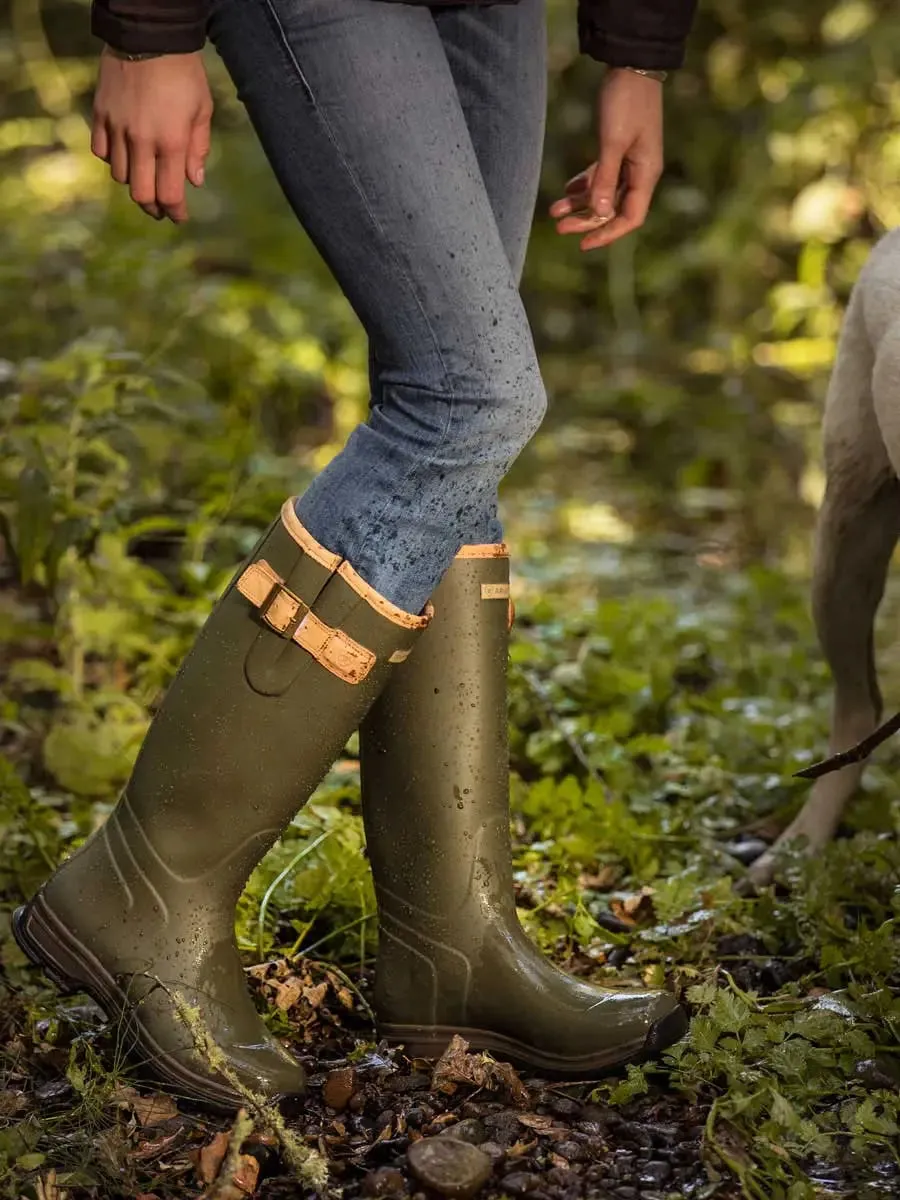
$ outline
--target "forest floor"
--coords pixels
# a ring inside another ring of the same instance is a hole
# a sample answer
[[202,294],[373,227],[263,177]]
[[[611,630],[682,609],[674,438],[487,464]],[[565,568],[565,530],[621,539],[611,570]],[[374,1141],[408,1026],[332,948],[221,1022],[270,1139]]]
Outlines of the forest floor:
[[[829,686],[808,619],[805,582],[778,570],[738,570],[714,555],[649,541],[549,544],[525,531],[516,576],[518,615],[511,656],[512,799],[519,911],[528,932],[562,967],[597,981],[642,980],[675,988],[693,1014],[688,1037],[660,1059],[598,1083],[562,1085],[529,1078],[457,1045],[437,1064],[409,1060],[375,1042],[369,1004],[373,930],[371,889],[364,868],[354,745],[249,883],[238,914],[238,936],[258,1006],[311,1072],[309,1099],[280,1133],[268,1113],[251,1108],[236,1121],[205,1116],[183,1101],[136,1086],[117,1049],[118,1032],[85,997],[61,998],[25,960],[9,935],[9,914],[66,851],[108,812],[122,771],[116,755],[133,754],[133,676],[92,655],[81,665],[119,683],[105,736],[93,716],[74,715],[65,687],[72,659],[34,592],[14,587],[8,570],[2,595],[4,680],[0,786],[0,1195],[15,1200],[287,1198],[314,1194],[298,1163],[308,1150],[326,1159],[330,1194],[355,1197],[447,1195],[568,1200],[880,1199],[900,1193],[898,1122],[900,1118],[900,792],[894,782],[900,751],[884,746],[835,844],[812,863],[795,856],[784,865],[778,886],[751,900],[736,896],[732,882],[799,805],[807,791],[790,773],[824,752]],[[881,638],[890,670],[892,640]],[[160,601],[159,622],[174,620]]]

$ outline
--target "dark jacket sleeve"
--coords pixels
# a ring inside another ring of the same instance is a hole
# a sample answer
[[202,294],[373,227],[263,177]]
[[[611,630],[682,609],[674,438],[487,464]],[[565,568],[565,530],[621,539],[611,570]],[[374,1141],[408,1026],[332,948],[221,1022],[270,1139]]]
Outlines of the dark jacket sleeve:
[[205,45],[209,0],[92,0],[91,27],[93,34],[110,46],[125,53],[187,53],[201,49]]
[[682,66],[686,44],[697,6],[697,0],[578,0],[578,29],[581,52],[612,66],[665,70],[674,69]]

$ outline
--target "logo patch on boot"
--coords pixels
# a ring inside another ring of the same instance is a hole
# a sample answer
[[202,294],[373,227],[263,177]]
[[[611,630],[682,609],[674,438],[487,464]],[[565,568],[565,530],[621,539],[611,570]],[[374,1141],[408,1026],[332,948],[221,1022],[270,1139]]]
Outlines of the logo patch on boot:
[[481,584],[481,598],[484,600],[501,599],[505,600],[509,599],[510,593],[510,585],[506,583],[498,583],[494,584],[486,583]]

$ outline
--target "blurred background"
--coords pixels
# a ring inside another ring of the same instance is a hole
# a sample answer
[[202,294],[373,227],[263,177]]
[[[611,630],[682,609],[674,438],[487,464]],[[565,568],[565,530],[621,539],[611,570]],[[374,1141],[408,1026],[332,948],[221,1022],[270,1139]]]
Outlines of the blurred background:
[[[874,241],[900,221],[900,11],[886,0],[703,0],[686,65],[666,83],[667,166],[645,228],[608,250],[585,255],[545,215],[567,180],[596,157],[593,109],[602,67],[577,53],[574,0],[549,0],[551,42],[548,129],[543,178],[523,288],[552,401],[549,417],[502,492],[520,613],[511,659],[513,801],[520,911],[531,934],[570,968],[594,974],[625,966],[658,983],[674,970],[685,987],[716,978],[724,944],[744,987],[795,998],[763,1018],[738,991],[716,1010],[716,990],[692,993],[708,1024],[671,1069],[671,1093],[716,1106],[705,1136],[715,1149],[717,1120],[730,1122],[719,1159],[751,1196],[797,1200],[826,1194],[817,1164],[844,1150],[885,1163],[898,1123],[855,1075],[840,1016],[820,1018],[814,1071],[780,1057],[779,1037],[806,1046],[792,1016],[807,986],[858,989],[855,1054],[866,1061],[895,1036],[900,1014],[877,1005],[900,980],[897,751],[886,750],[868,776],[841,843],[795,878],[790,900],[736,902],[728,879],[782,827],[807,794],[789,775],[825,749],[829,681],[807,616],[810,534],[823,483],[817,430],[847,295]],[[208,52],[216,103],[212,156],[186,228],[149,221],[90,154],[88,125],[97,49],[88,32],[88,0],[0,0],[0,953],[8,981],[39,1006],[51,1003],[8,935],[8,912],[114,804],[156,703],[237,561],[278,506],[329,460],[367,409],[366,344],[356,320],[281,197],[220,63]],[[346,757],[256,874],[241,904],[237,935],[249,961],[318,951],[343,964],[364,989],[374,935],[352,740]],[[890,707],[900,666],[894,588],[882,613],[879,660]],[[756,1040],[717,1056],[716,1037],[735,1026],[737,1003]],[[321,1014],[303,1024],[270,1010],[273,1029],[322,1039]],[[642,1094],[642,1079],[631,1076],[614,1103]]]

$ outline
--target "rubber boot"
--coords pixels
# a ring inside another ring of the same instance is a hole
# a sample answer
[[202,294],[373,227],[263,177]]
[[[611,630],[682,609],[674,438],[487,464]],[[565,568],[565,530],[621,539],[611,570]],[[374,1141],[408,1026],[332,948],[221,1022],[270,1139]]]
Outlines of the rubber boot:
[[434,595],[436,618],[403,668],[394,676],[368,714],[361,731],[362,796],[368,851],[374,875],[380,923],[374,997],[380,1036],[414,1056],[437,1057],[456,1033],[472,1046],[547,1077],[590,1079],[623,1063],[645,1057],[678,1040],[687,1029],[686,1015],[673,996],[663,991],[605,989],[568,976],[546,960],[523,931],[515,910],[509,825],[507,678],[509,565],[504,545],[464,547]]
[[233,1109],[241,1100],[224,1075],[202,1060],[175,997],[194,1007],[239,1081],[256,1093],[275,1099],[304,1092],[302,1066],[268,1033],[248,993],[234,937],[234,909],[251,872],[327,772],[395,666],[406,657],[430,616],[413,617],[390,604],[305,531],[288,500],[217,604],[178,673],[150,727],[127,786],[106,824],[60,867],[13,921],[18,944],[62,988],[86,992],[115,1020],[153,1077],[191,1098],[222,1109]]

